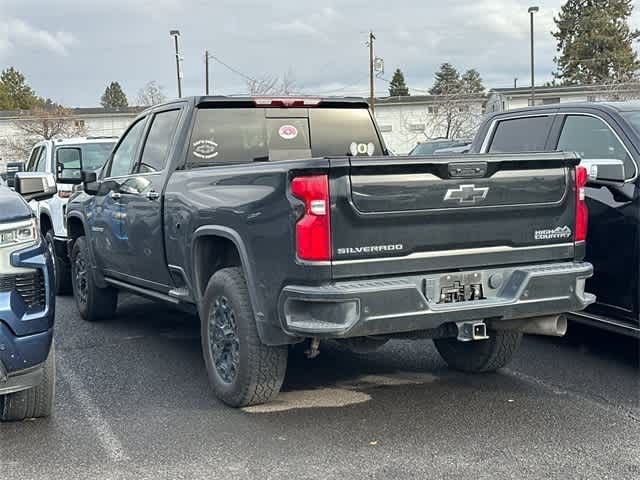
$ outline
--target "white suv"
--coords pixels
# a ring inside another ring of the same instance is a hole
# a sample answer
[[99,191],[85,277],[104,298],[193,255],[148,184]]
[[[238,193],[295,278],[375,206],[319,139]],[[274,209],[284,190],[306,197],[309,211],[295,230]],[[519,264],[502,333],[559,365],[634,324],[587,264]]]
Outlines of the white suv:
[[[74,184],[57,182],[57,194],[47,201],[31,201],[30,204],[40,221],[40,228],[43,236],[46,240],[50,252],[55,260],[54,270],[56,282],[56,294],[69,293],[71,288],[70,268],[67,250],[67,235],[64,218],[67,202],[73,191]],[[102,167],[109,156],[117,140],[115,137],[84,137],[59,140],[47,140],[39,142],[34,146],[24,169],[29,172],[43,172],[52,173],[56,178],[56,150],[61,147],[76,147],[82,149],[82,158],[83,168],[88,171],[97,171]]]

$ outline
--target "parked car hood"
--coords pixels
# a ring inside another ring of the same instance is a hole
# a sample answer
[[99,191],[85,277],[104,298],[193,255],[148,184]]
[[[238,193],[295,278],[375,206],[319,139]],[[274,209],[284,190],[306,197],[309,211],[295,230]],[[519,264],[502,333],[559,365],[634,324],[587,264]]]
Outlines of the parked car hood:
[[0,185],[0,223],[7,223],[17,221],[31,217],[33,213],[32,210],[20,195],[6,187]]

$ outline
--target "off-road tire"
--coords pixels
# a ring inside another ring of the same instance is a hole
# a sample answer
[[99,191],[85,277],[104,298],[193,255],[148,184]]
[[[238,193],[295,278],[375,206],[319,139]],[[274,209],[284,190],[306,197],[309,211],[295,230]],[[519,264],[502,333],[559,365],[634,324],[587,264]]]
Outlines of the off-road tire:
[[[71,274],[74,298],[79,312],[83,319],[90,322],[106,319],[114,316],[117,306],[118,292],[115,288],[108,286],[104,288],[97,287],[91,268],[90,258],[86,238],[82,235],[74,243],[71,255]],[[79,279],[79,273],[81,268],[85,269],[83,280]],[[83,294],[82,291],[86,286],[86,290]],[[81,286],[82,281],[87,283]],[[84,266],[80,267],[83,261]]]
[[55,291],[56,295],[64,295],[72,292],[71,275],[71,271],[69,263],[57,256],[55,252],[54,234],[53,230],[48,230],[45,235],[45,239],[49,251],[52,257],[52,261],[54,262],[55,280]]
[[[207,371],[211,385],[217,397],[226,404],[233,407],[241,407],[268,402],[278,394],[282,385],[286,371],[288,352],[287,346],[268,346],[263,344],[259,337],[245,279],[241,268],[233,267],[219,270],[210,278],[205,291],[200,311],[202,348]],[[215,364],[214,357],[213,336],[215,332],[214,317],[216,302],[224,301],[225,306],[233,313],[238,349],[238,362],[233,379],[225,381]]]
[[30,418],[46,417],[50,415],[53,409],[55,393],[55,344],[52,343],[48,357],[44,365],[44,374],[42,382],[38,385],[29,389],[5,395],[0,395],[0,421],[18,421]]
[[507,365],[519,346],[522,337],[522,333],[511,331],[500,331],[488,330],[489,339],[466,342],[461,342],[454,338],[434,339],[435,345],[441,356],[450,367],[460,371],[477,373],[482,372],[492,372]]

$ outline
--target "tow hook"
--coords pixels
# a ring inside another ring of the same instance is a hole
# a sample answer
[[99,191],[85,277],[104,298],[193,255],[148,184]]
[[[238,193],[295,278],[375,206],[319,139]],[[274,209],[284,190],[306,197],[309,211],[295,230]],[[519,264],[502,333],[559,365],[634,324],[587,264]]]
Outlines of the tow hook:
[[457,340],[463,342],[482,340],[488,339],[486,324],[482,321],[477,322],[455,322],[458,330]]
[[309,349],[305,350],[305,354],[308,359],[312,359],[317,357],[320,354],[319,347],[320,342],[319,338],[315,337],[310,340]]

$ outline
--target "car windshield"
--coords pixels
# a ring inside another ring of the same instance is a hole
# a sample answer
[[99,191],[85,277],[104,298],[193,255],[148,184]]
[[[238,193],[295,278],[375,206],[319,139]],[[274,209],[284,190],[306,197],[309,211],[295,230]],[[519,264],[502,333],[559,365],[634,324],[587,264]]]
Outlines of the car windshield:
[[639,136],[640,134],[640,110],[635,111],[623,112],[623,116],[632,127]]
[[[100,142],[98,143],[89,143],[74,145],[61,145],[57,148],[66,147],[71,147],[80,148],[82,151],[82,157],[83,169],[87,171],[95,171],[99,169],[104,165],[116,142]],[[72,169],[80,167],[79,165],[68,164],[66,168]]]

